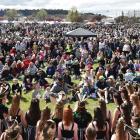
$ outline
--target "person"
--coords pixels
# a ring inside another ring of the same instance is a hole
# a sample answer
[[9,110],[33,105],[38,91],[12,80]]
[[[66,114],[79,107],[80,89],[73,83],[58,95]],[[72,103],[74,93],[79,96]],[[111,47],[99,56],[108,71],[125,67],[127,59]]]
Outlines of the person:
[[71,108],[70,107],[69,105],[68,107],[64,108],[63,114],[63,118],[62,123],[61,121],[58,125],[58,138],[61,139],[76,140],[78,140],[78,128],[77,124],[73,121],[73,113]]
[[85,140],[96,140],[97,134],[96,130],[94,129],[96,128],[91,125],[88,125],[88,126],[85,131]]
[[138,116],[132,116],[131,121],[132,127],[135,131],[136,130],[140,127],[140,117]]
[[109,140],[109,126],[108,122],[104,120],[102,112],[100,108],[98,107],[94,109],[94,117],[92,122],[91,123],[95,129],[97,133],[97,138],[95,139],[104,139]]
[[96,74],[96,79],[99,80],[100,80],[101,77],[99,76],[104,76],[104,69],[101,67],[100,66]]
[[108,93],[107,89],[108,87],[107,82],[106,82],[104,77],[102,76],[100,76],[99,79],[96,84],[97,89],[97,93],[99,97],[99,98],[104,99],[103,95],[104,97],[105,95],[105,102],[108,103]]
[[30,74],[26,73],[24,74],[23,85],[23,89],[27,92],[33,89],[33,87],[32,78],[28,75]]
[[140,100],[138,95],[134,94],[133,93],[130,97],[130,101],[131,101],[133,105],[132,110],[132,115],[135,116],[137,115],[140,116]]
[[124,129],[124,122],[122,118],[121,117],[118,121],[118,124],[117,122],[115,133],[112,135],[111,140],[131,140],[129,135]]
[[66,94],[68,92],[68,88],[65,82],[64,82],[63,78],[58,78],[57,80],[53,85],[50,91],[54,93],[59,93],[60,91],[64,91]]
[[73,84],[72,81],[70,74],[71,73],[67,70],[66,69],[63,75],[64,82],[70,87],[72,87]]
[[121,93],[120,92],[121,96],[121,97],[123,101],[123,103],[127,104],[129,107],[129,114],[131,114],[133,104],[132,106],[132,104],[130,100],[130,98],[127,91],[125,87],[123,87],[125,88],[120,91]]
[[111,132],[112,120],[112,115],[110,110],[108,109],[107,108],[105,101],[103,99],[99,99],[99,106],[101,110],[105,121],[107,121],[109,125],[109,133],[111,136]]
[[50,91],[50,87],[47,87],[45,90],[44,95],[43,93],[43,98],[46,102],[46,103],[50,101],[50,97],[51,93]]
[[121,113],[121,115],[124,120],[125,124],[129,125],[130,127],[131,125],[131,113],[129,107],[129,105],[125,103],[123,103],[123,105],[122,103],[120,107]]
[[9,115],[13,118],[11,119],[16,119],[18,123],[21,123],[21,121],[23,118],[24,113],[23,112],[20,108],[20,102],[21,96],[17,94],[16,93],[13,97],[12,102],[12,104],[10,108],[9,109]]
[[47,68],[46,72],[46,76],[50,77],[49,76],[52,78],[55,73],[55,68],[52,64],[51,62]]
[[116,82],[113,76],[111,76],[113,75],[109,76],[107,80],[107,84],[109,88],[108,89],[110,99],[109,97],[110,101],[113,97],[112,93],[113,95],[113,90],[116,89]]
[[106,67],[105,71],[105,75],[107,78],[113,75],[112,74],[112,73],[110,64],[107,64]]
[[35,136],[36,126],[37,123],[40,118],[41,113],[39,105],[39,100],[37,99],[32,99],[31,102],[29,109],[25,114],[24,117],[23,122],[22,122],[25,128],[24,132],[24,136],[23,139],[30,140],[35,140]]
[[73,114],[74,122],[77,123],[78,127],[78,139],[83,140],[85,140],[85,130],[88,125],[92,120],[92,117],[90,113],[86,110],[85,106],[85,102],[83,101],[80,102],[79,100],[78,104],[78,108],[77,109]]
[[125,86],[129,96],[133,94],[134,94],[135,90],[133,85],[129,82],[130,83],[126,83]]
[[27,71],[30,76],[32,79],[36,77],[36,74],[38,70],[34,63],[32,62],[30,62],[29,67],[28,65]]
[[33,84],[34,85],[34,89],[32,94],[32,98],[35,98],[40,99],[41,98],[40,87],[39,83],[38,82]]
[[52,120],[47,120],[47,121],[44,125],[43,129],[39,137],[40,138],[35,140],[58,140],[55,138],[56,126],[56,125],[54,121]]
[[131,50],[129,43],[129,41],[126,41],[123,47],[123,51],[126,56],[128,55]]
[[23,86],[19,85],[18,79],[14,78],[13,80],[12,89],[13,94],[19,93],[22,94],[22,87]]
[[38,70],[36,77],[36,79],[35,80],[39,82],[40,87],[44,87],[44,89],[48,86],[48,82],[45,78],[45,72],[42,70]]
[[92,90],[90,84],[87,82],[85,82],[82,87],[81,90],[82,93],[81,93],[83,96],[86,95],[86,97],[91,97],[91,92]]
[[0,76],[2,71],[2,70],[4,66],[1,60],[0,63]]
[[15,123],[4,132],[2,134],[0,138],[0,140],[23,140],[23,139],[20,133],[20,127]]
[[0,94],[0,118],[1,120],[4,119],[4,115],[7,111],[8,113],[8,107],[6,106],[7,98],[6,94],[5,93],[1,91]]
[[7,122],[8,124],[7,119],[9,115],[8,114],[8,108],[5,104],[7,98],[6,98],[5,94],[0,94],[0,136],[4,131],[5,133],[5,131],[8,127]]
[[18,75],[17,71],[18,73],[17,68],[17,62],[15,61],[14,60],[10,67],[10,72],[13,78],[14,77],[18,77]]
[[1,78],[7,80],[7,81],[12,79],[12,76],[10,74],[10,68],[6,62],[1,72]]
[[78,60],[76,58],[73,62],[72,66],[73,72],[75,76],[75,80],[76,79],[80,78],[80,73],[81,75],[80,70],[80,65]]
[[[55,121],[57,130],[58,132],[58,124],[62,121],[63,117],[63,110],[64,106],[63,101],[62,103],[61,101],[57,103],[55,107],[55,110],[52,116],[52,120]],[[57,133],[57,132],[56,131],[56,133]]]
[[127,69],[127,70],[124,76],[125,81],[129,82],[130,81],[134,81],[132,80],[136,77],[135,76],[131,69]]
[[114,111],[112,119],[112,132],[114,132],[116,125],[116,124],[118,120],[121,116],[121,112],[120,107],[123,102],[121,97],[119,93],[115,93],[113,96],[114,102],[117,106],[117,107]]
[[40,49],[39,56],[39,64],[41,68],[41,64],[42,65],[44,69],[45,66],[44,65],[45,55],[43,51],[41,50]]
[[36,140],[38,139],[39,140],[39,138],[37,138],[41,135],[40,134],[43,130],[47,122],[50,118],[51,114],[51,110],[47,107],[41,112],[41,117],[39,121],[37,122],[36,129],[36,138],[35,136]]

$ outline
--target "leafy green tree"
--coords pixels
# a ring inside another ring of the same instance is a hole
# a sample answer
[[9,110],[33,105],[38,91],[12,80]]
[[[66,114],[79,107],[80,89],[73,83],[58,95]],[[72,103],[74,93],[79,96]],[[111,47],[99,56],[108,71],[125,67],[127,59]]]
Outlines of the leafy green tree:
[[36,15],[36,18],[41,21],[45,20],[47,16],[47,11],[44,9],[42,9],[38,11]]
[[13,21],[17,16],[17,11],[14,9],[10,9],[6,11],[6,17],[7,17],[9,21]]
[[72,7],[71,10],[69,10],[67,17],[69,21],[74,22],[80,22],[82,19],[76,7]]

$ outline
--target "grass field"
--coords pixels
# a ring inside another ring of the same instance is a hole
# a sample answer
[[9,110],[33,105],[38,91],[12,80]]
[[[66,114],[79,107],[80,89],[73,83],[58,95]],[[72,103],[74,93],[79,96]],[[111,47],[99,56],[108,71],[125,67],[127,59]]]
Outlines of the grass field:
[[[20,106],[23,111],[27,111],[30,105],[30,102],[32,98],[32,92],[34,91],[32,91],[28,93],[23,92],[22,95],[21,102]],[[88,104],[87,105],[86,107],[89,112],[92,113],[93,113],[94,108],[98,106],[98,101],[96,100],[91,99],[87,99]],[[47,105],[45,101],[46,100],[40,99],[40,106],[41,110],[46,107],[46,104],[50,109],[51,107],[52,112],[54,109],[55,105],[51,103],[47,103]],[[112,111],[113,111],[115,107],[115,104],[114,103],[110,103],[106,106]],[[71,103],[70,104],[73,109],[75,106],[75,102]],[[74,80],[72,81],[77,84],[81,81],[78,80]],[[52,83],[52,80],[51,79],[47,79],[49,83]],[[11,104],[11,100],[8,104],[8,106],[9,108]],[[99,65],[97,64],[95,64],[94,67],[94,69]],[[44,90],[41,90],[41,94],[45,93],[44,92]],[[12,84],[12,81],[9,81],[10,85]],[[21,83],[22,83],[22,80],[18,81]]]

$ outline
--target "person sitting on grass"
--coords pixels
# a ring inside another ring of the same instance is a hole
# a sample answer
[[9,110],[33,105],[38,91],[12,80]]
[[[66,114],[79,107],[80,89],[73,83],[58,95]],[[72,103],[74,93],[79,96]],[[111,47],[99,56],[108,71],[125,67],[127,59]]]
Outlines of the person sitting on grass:
[[12,78],[12,77],[10,73],[10,68],[6,62],[1,72],[1,78],[7,80],[11,80]]
[[72,82],[69,70],[66,69],[63,75],[64,82],[70,87],[74,86],[73,85],[73,82]]
[[36,77],[36,74],[38,70],[34,63],[32,62],[30,62],[29,67],[28,65],[27,71],[31,77],[32,79]]
[[0,85],[0,92],[4,93],[7,97],[9,100],[11,88],[9,83],[6,81],[2,79],[1,78]]
[[43,70],[39,70],[37,73],[36,78],[35,80],[39,82],[40,87],[44,87],[45,90],[47,86],[48,88],[49,83],[48,82],[45,78],[45,72]]
[[22,86],[19,84],[18,79],[14,78],[13,80],[12,89],[12,93],[14,94],[18,93],[22,94]]
[[50,91],[50,87],[47,87],[44,93],[43,98],[46,102],[50,101],[50,97],[51,93]]
[[75,79],[79,79],[80,77],[80,73],[81,75],[80,70],[80,65],[78,59],[75,58],[73,62],[72,69],[73,67],[73,71],[75,78]]
[[56,83],[55,81],[50,91],[54,93],[59,93],[60,91],[64,91],[67,95],[68,91],[68,88],[66,84],[67,83],[65,83],[63,78],[58,78],[56,81]]
[[55,73],[55,68],[52,64],[51,62],[47,68],[46,73],[47,77],[48,77],[52,78]]
[[40,99],[41,98],[40,87],[39,83],[38,82],[33,84],[34,88],[34,90],[32,94],[32,98],[35,98]]
[[15,61],[14,60],[10,67],[10,70],[12,77],[18,77],[17,62]]
[[104,99],[105,97],[105,102],[108,103],[108,91],[107,90],[108,86],[106,81],[104,77],[102,76],[100,76],[99,79],[96,84],[97,89],[97,93],[99,97],[99,98]]
[[23,82],[23,86],[26,92],[26,93],[32,90],[33,86],[31,78],[27,78],[29,77],[25,78]]
[[89,83],[86,82],[86,84],[85,82],[82,88],[81,87],[83,97],[85,95],[87,96],[85,97],[90,97],[91,95],[91,88],[89,84]]

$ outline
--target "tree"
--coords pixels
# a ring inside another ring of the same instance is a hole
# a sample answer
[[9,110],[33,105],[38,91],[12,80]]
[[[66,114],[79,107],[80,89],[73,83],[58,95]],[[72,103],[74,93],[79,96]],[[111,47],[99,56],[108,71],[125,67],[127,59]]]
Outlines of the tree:
[[47,16],[47,14],[46,10],[42,9],[38,11],[36,15],[36,18],[41,21],[45,20]]
[[76,7],[72,7],[71,10],[69,10],[67,17],[69,21],[74,22],[80,22],[81,19],[82,21],[82,19]]
[[17,11],[14,9],[10,9],[6,11],[6,17],[7,17],[9,21],[13,21],[17,16]]
[[116,18],[115,19],[116,23],[127,23],[128,22],[130,18],[127,16],[120,16]]

